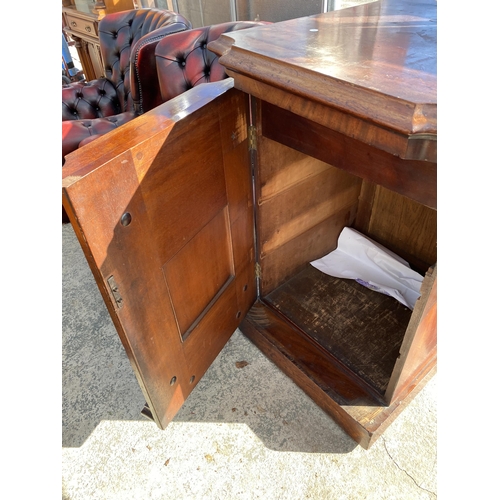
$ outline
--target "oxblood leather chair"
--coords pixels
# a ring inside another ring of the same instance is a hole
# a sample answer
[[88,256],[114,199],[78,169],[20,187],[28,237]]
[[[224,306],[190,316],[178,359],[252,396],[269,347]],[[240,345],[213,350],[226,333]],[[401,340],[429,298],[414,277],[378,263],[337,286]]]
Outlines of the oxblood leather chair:
[[139,114],[160,104],[155,62],[154,50],[158,41],[170,34],[190,29],[192,24],[181,15],[170,11],[158,9],[139,9],[108,14],[99,22],[99,37],[106,77],[84,83],[73,83],[62,87],[62,148],[63,164],[65,155],[78,148],[82,141],[91,136],[104,134],[130,120]]
[[224,68],[218,61],[218,56],[207,48],[208,43],[218,39],[224,33],[269,24],[265,22],[239,21],[241,22],[228,22],[210,26],[192,29],[181,33],[177,33],[165,38],[158,43],[155,50],[158,78],[162,102],[165,102],[179,95],[193,87],[203,83],[218,81],[227,77]]
[[[224,68],[218,61],[218,57],[207,48],[208,43],[218,38],[223,33],[269,24],[268,22],[240,21],[242,22],[229,22],[175,33],[163,38],[157,43],[154,55],[156,64],[152,64],[154,71],[158,73],[156,79],[148,78],[148,85],[143,90],[143,95],[148,97],[136,104],[134,113],[127,112],[113,117],[121,124],[181,94],[187,90],[203,83],[219,81],[227,77]],[[97,129],[93,135],[88,135],[79,143],[80,147],[104,135]],[[63,222],[69,222],[68,217],[63,208]],[[144,80],[141,74],[139,80]],[[123,114],[128,115],[123,119]]]
[[[156,64],[152,63],[147,69],[148,73],[147,85],[141,90],[141,99],[134,102],[134,113],[127,112],[114,116],[109,120],[115,120],[117,124],[114,128],[139,115],[152,109],[158,105],[175,97],[187,90],[202,83],[219,81],[227,77],[223,67],[218,61],[218,57],[207,49],[207,44],[216,39],[223,33],[268,24],[268,22],[239,21],[241,22],[228,22],[215,25],[188,30],[169,35],[157,43],[155,52]],[[92,128],[94,135],[87,135],[79,144],[79,148],[96,139],[110,130],[106,128],[101,129],[101,123]],[[153,70],[158,75],[154,78],[149,76]],[[147,81],[142,74],[138,80]],[[100,121],[96,119],[94,123]]]

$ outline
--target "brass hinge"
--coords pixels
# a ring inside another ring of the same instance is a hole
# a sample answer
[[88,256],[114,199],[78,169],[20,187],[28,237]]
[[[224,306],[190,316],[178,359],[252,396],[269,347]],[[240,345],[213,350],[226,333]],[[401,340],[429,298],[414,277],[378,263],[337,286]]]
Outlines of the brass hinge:
[[113,297],[118,308],[124,307],[123,306],[123,299],[120,294],[119,291],[118,286],[115,281],[114,276],[110,276],[107,281],[112,293]]
[[256,263],[255,266],[255,274],[257,279],[261,279],[261,267],[259,263]]
[[249,150],[257,150],[257,135],[256,128],[254,125],[250,125],[248,130],[249,146]]

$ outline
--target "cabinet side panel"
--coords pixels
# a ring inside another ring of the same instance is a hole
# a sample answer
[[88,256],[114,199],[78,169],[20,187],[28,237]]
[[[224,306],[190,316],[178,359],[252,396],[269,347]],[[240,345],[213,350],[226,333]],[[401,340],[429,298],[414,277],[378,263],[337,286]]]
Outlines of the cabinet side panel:
[[310,261],[320,258],[336,248],[339,235],[345,226],[350,226],[356,215],[356,206],[354,203],[351,207],[331,216],[294,239],[276,249],[260,260],[262,272],[261,287],[263,297],[285,281],[307,266]]
[[427,273],[421,288],[422,294],[417,301],[400,349],[400,355],[396,362],[385,396],[387,403],[392,402],[419,378],[435,368],[437,360],[437,266],[433,266]]
[[265,137],[259,136],[258,147],[258,168],[256,177],[258,250],[258,256],[262,273],[262,294],[264,295],[282,283],[309,262],[335,249],[337,245],[338,236],[344,226],[348,225],[354,220],[362,180],[355,176]]

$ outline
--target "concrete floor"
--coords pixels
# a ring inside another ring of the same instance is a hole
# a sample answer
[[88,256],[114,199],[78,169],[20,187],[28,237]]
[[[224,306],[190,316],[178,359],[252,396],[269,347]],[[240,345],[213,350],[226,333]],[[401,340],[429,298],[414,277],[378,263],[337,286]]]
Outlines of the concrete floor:
[[[368,451],[358,446],[324,412],[237,330],[168,428],[162,431],[140,414],[144,398],[70,224],[62,226],[63,252],[62,379],[62,498],[67,500],[112,499],[383,499],[432,499],[437,497],[436,406],[437,386],[436,375]],[[247,361],[243,369],[236,366],[237,361]]]

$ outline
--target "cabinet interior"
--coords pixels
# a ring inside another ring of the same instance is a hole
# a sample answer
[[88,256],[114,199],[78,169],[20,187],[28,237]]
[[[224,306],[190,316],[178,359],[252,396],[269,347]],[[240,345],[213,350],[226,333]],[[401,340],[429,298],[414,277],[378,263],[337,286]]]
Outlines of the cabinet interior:
[[[298,329],[318,349],[345,367],[382,402],[389,403],[386,393],[405,337],[417,308],[413,312],[391,297],[373,291],[352,280],[332,278],[308,264],[334,250],[342,229],[348,225],[406,259],[412,268],[424,276],[437,260],[437,212],[415,201],[265,137],[260,136],[256,177],[257,256],[260,266],[260,289],[261,301],[293,325],[288,336]],[[302,353],[292,351],[294,343],[290,341],[291,356],[299,359]]]

